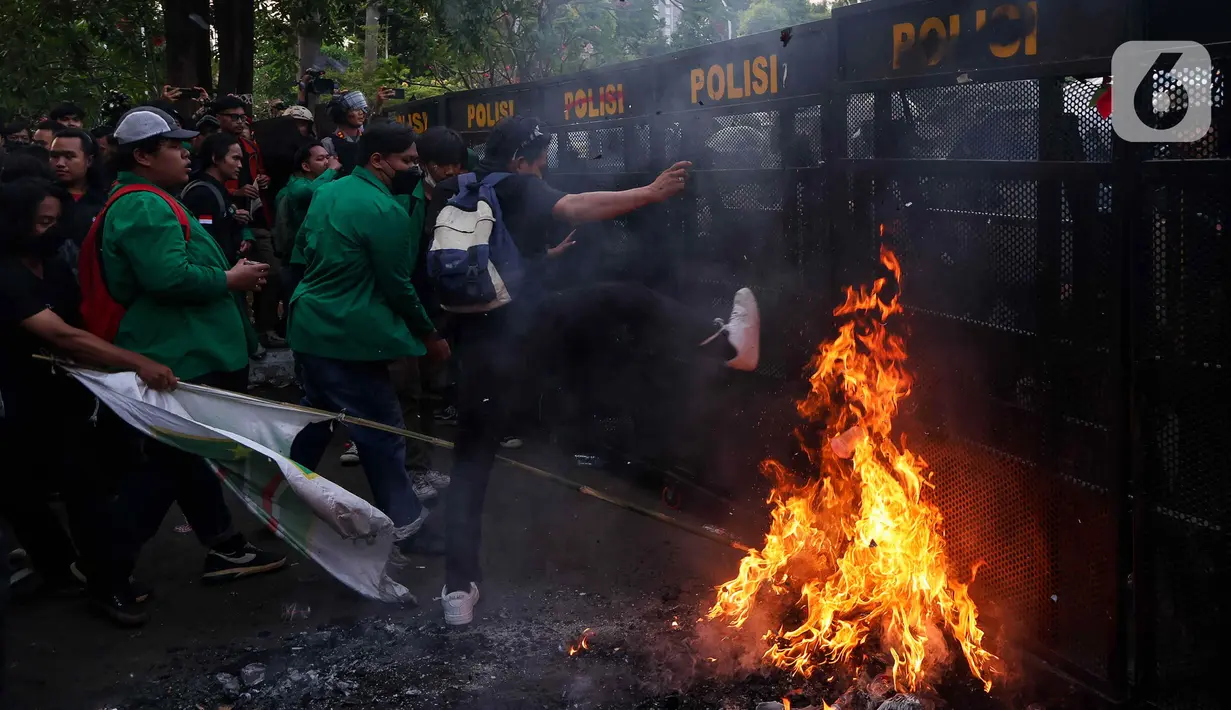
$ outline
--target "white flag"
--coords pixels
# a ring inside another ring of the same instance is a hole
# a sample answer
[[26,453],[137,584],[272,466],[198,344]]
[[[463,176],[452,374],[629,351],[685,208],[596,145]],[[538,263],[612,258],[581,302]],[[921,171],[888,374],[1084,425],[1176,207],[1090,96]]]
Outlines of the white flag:
[[295,435],[310,423],[329,420],[326,416],[240,394],[182,386],[168,393],[151,390],[133,373],[102,373],[68,367],[64,368],[87,387],[105,404],[136,429],[162,442],[206,458],[223,481],[244,502],[247,508],[294,548],[317,562],[338,580],[367,597],[388,602],[415,601],[409,591],[386,574],[386,565],[394,543],[393,521],[367,501],[287,458]]

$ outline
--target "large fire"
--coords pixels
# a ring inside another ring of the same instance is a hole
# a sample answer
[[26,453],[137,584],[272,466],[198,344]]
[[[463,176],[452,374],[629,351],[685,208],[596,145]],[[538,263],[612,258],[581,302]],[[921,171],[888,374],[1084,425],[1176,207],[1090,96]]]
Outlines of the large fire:
[[804,431],[799,435],[819,478],[798,477],[776,460],[763,462],[763,471],[776,484],[770,497],[772,524],[762,549],[751,551],[741,562],[738,576],[720,587],[709,616],[742,628],[763,590],[779,595],[796,595],[805,619],[795,628],[768,632],[767,662],[809,676],[821,663],[850,663],[860,645],[872,638],[892,659],[892,679],[897,690],[912,691],[928,685],[929,674],[945,655],[943,629],[956,638],[970,670],[990,691],[993,655],[983,649],[977,611],[965,585],[949,575],[939,509],[922,498],[923,487],[932,485],[926,463],[907,448],[903,436],[896,444],[891,436],[893,418],[912,385],[904,366],[907,356],[903,339],[888,332],[885,322],[900,310],[901,270],[894,253],[882,247],[880,260],[894,276],[898,287],[892,297],[885,296],[886,279],[877,279],[871,287],[847,288],[845,301],[833,314],[844,319],[836,339],[822,344],[811,363],[811,393],[797,405],[799,413],[809,422],[823,427],[817,440]]

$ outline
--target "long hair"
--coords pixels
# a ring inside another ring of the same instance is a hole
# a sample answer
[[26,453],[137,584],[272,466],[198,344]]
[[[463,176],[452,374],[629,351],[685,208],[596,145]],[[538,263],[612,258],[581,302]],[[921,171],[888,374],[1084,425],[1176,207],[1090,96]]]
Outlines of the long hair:
[[23,177],[12,181],[0,183],[0,256],[11,256],[20,254],[24,240],[34,231],[37,209],[46,197],[58,197],[58,191],[50,180],[34,177]]

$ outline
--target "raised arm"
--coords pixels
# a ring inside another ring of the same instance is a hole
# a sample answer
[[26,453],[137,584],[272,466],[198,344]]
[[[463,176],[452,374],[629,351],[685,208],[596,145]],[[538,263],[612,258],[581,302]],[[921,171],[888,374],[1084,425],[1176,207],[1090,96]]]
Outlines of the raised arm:
[[634,211],[642,207],[664,201],[684,190],[686,186],[690,162],[684,161],[675,164],[659,175],[651,185],[615,192],[592,192],[568,195],[558,201],[552,211],[553,217],[559,220],[577,224],[611,219]]

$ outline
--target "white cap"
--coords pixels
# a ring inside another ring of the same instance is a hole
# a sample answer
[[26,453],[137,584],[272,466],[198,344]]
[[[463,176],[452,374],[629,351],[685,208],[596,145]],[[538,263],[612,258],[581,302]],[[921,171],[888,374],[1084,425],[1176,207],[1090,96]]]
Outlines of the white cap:
[[280,114],[284,117],[290,117],[297,120],[310,122],[314,122],[315,119],[310,109],[300,105],[296,105],[287,108]]
[[114,132],[114,137],[119,145],[137,142],[154,137],[182,140],[190,139],[197,136],[199,132],[183,129],[178,121],[165,111],[151,106],[141,106],[130,110],[123,115],[118,123]]

